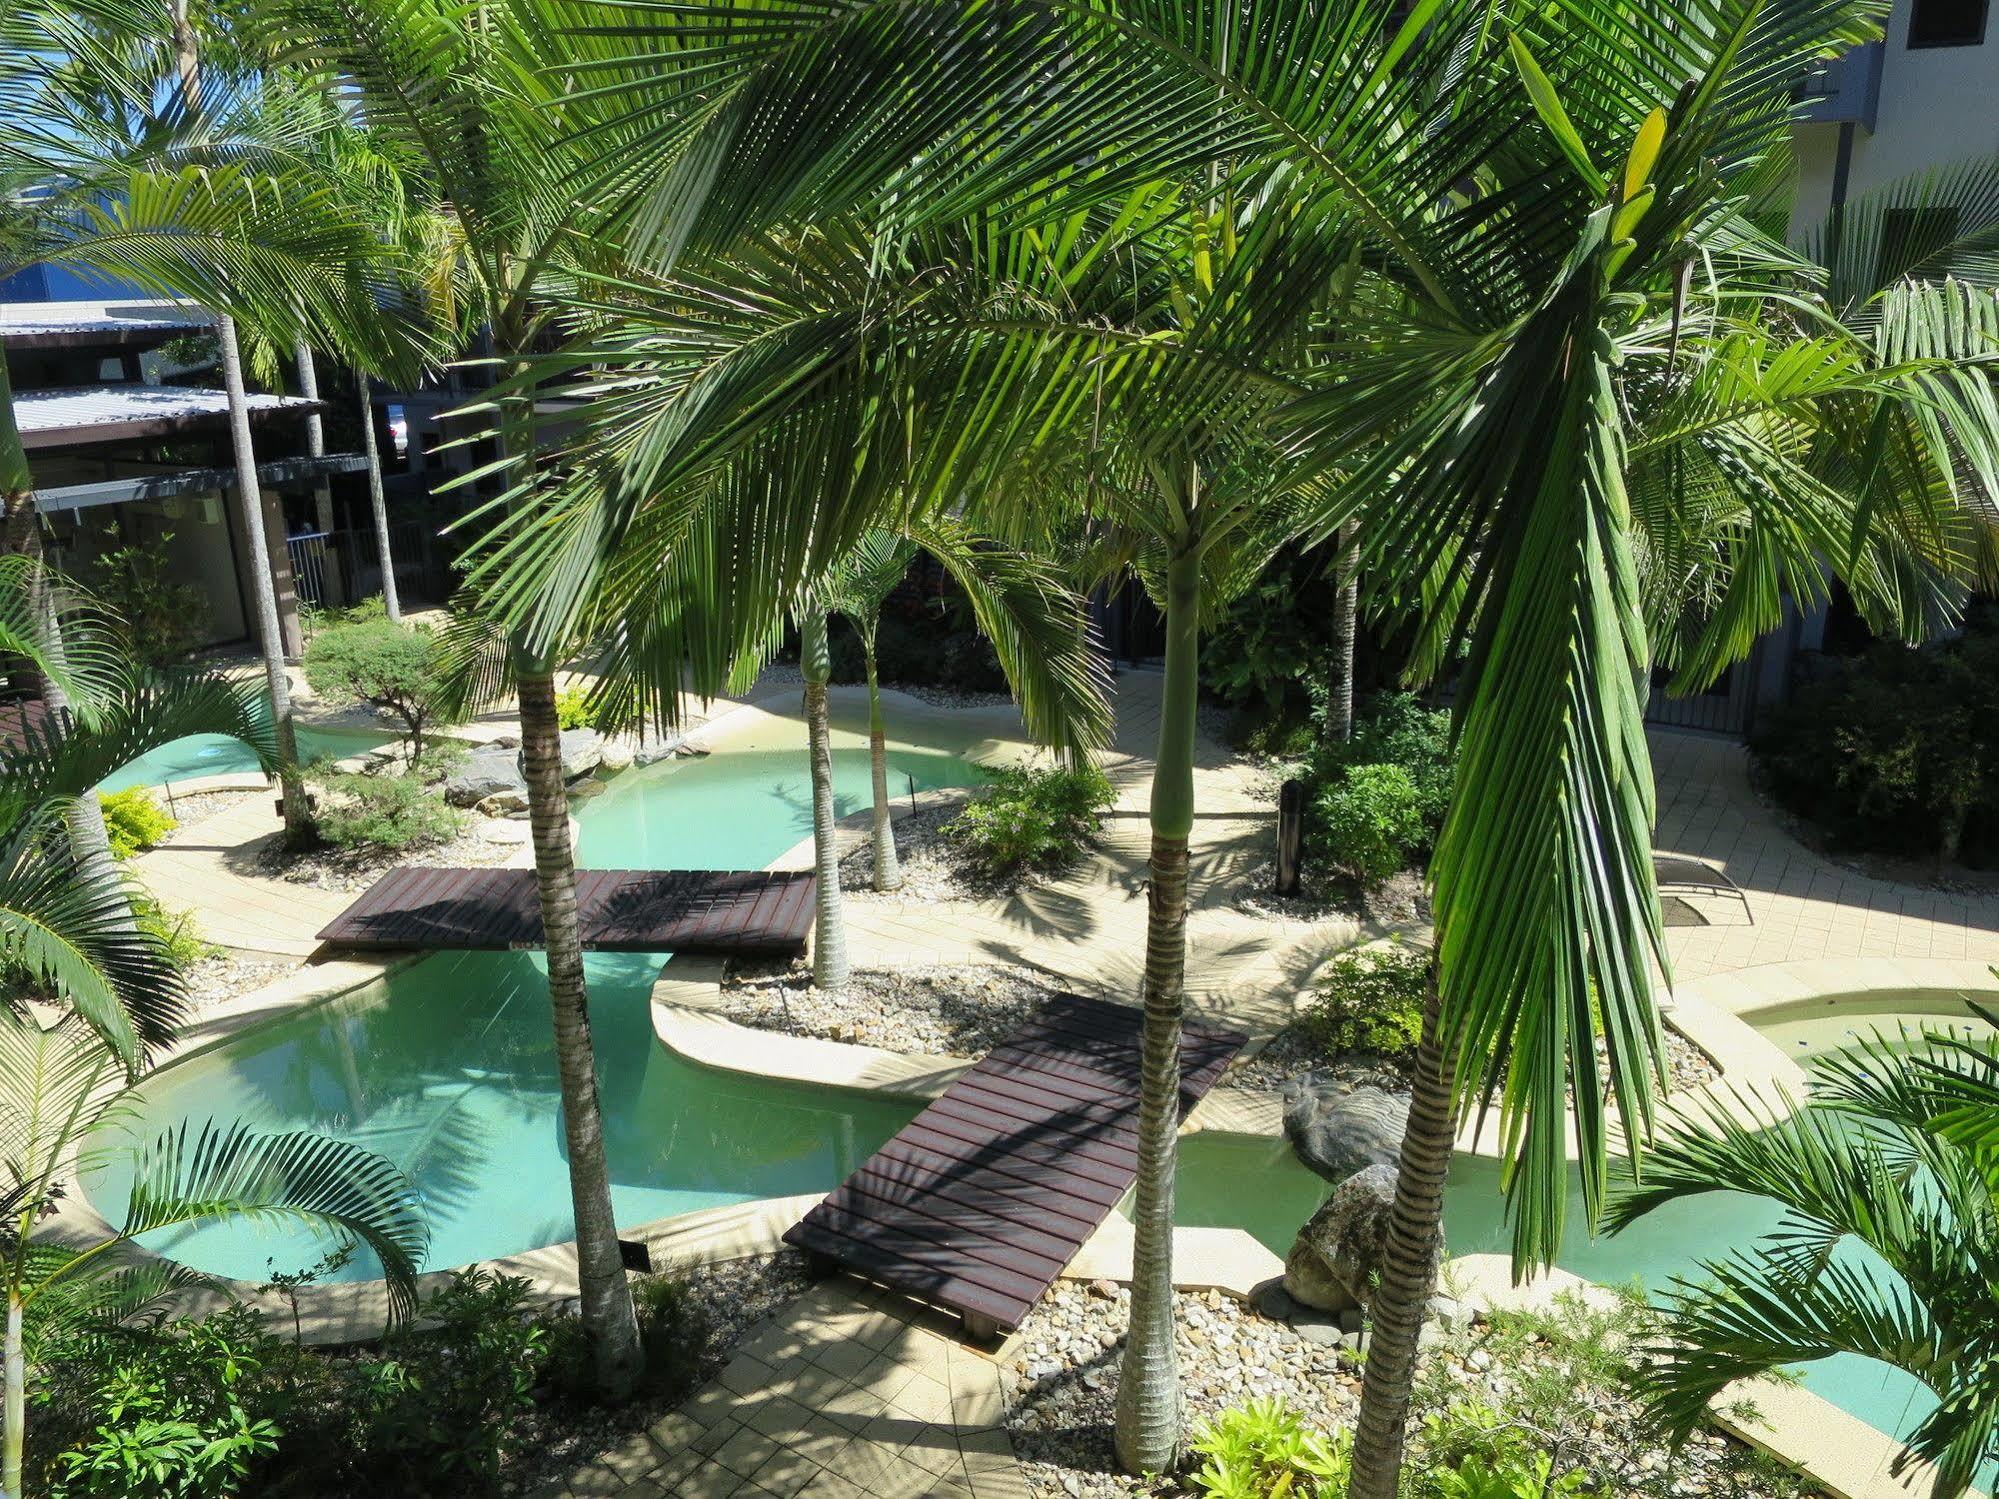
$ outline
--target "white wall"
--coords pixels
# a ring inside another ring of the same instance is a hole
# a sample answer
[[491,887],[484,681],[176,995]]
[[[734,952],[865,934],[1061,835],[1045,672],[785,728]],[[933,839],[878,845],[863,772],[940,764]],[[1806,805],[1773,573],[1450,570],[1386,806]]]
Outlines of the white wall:
[[[1857,125],[1847,190],[1851,200],[1897,178],[1979,155],[1999,154],[1999,0],[1992,0],[1982,45],[1912,49],[1906,44],[1912,0],[1895,0],[1886,31],[1876,130],[1871,134]],[[1839,127],[1831,123],[1799,126],[1797,145],[1799,185],[1792,226],[1795,234],[1823,221],[1830,203]]]

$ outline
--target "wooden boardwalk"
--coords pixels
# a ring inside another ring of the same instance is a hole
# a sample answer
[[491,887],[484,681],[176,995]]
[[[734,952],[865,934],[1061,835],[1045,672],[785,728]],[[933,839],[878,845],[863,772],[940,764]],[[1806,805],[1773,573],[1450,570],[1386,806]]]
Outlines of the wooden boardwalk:
[[[975,1337],[1015,1327],[1130,1187],[1136,1175],[1140,1012],[1135,1008],[1064,994],[984,1057],[784,1236],[787,1242],[887,1286],[961,1315]],[[1239,1035],[1188,1024],[1182,1042],[1181,1117],[1214,1085],[1245,1040]]]
[[[583,870],[577,873],[579,916],[584,948],[599,951],[702,953],[733,956],[784,957],[802,953],[812,926],[817,877],[809,872]],[[389,871],[316,935],[325,944],[368,949],[502,950],[543,946],[543,926],[533,869],[400,867]]]

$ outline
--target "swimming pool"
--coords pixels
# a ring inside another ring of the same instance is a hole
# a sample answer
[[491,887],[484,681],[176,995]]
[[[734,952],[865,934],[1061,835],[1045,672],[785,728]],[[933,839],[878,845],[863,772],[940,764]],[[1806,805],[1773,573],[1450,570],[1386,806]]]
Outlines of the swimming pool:
[[[275,1130],[312,1129],[374,1148],[404,1167],[423,1196],[432,1237],[427,1263],[450,1267],[574,1238],[542,958],[532,953],[448,953],[429,956],[353,993],[253,1029],[148,1077],[128,1095],[143,1133],[218,1118]],[[831,1188],[908,1120],[915,1105],[710,1071],[674,1056],[654,1039],[649,992],[666,954],[592,954],[587,961],[615,1211],[627,1225],[731,1203]],[[811,834],[802,724],[758,716],[718,754],[633,770],[578,807],[580,861],[598,867],[763,867]],[[207,1272],[258,1281],[317,1259],[312,1239],[237,1223],[147,1236],[146,1245]],[[942,750],[895,746],[898,789],[965,784],[980,778],[977,768]],[[869,783],[865,740],[846,730],[836,748],[836,778],[843,802],[864,807]],[[129,1197],[129,1163],[114,1156],[84,1184],[92,1198],[115,1210]],[[362,1252],[336,1278],[373,1279],[381,1267]]]
[[[230,736],[208,734],[183,737],[132,761],[99,784],[99,791],[114,792],[136,786],[157,787],[188,779],[225,775],[254,775],[260,772],[256,757],[247,745]],[[298,726],[297,735],[300,758],[304,763],[364,754],[390,742],[397,736],[377,728],[327,728]]]

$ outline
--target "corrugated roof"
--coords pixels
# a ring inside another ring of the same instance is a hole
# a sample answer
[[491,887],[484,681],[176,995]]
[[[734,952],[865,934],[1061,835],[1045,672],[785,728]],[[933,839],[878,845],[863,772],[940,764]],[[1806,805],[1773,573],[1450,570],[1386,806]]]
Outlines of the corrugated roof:
[[[228,416],[227,393],[208,389],[128,384],[21,391],[14,396],[15,418],[27,447],[164,433],[194,421]],[[309,411],[321,404],[297,398],[252,392],[246,399],[252,416],[282,411]]]
[[182,330],[207,327],[213,318],[205,308],[164,299],[115,298],[100,300],[0,303],[0,341],[25,342],[72,339],[80,335],[121,336],[155,332],[169,335]]

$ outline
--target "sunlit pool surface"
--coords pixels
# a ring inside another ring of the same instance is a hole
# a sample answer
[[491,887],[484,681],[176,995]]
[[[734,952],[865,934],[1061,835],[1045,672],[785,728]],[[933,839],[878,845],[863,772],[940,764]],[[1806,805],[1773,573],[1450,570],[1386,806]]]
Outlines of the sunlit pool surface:
[[[137,786],[157,787],[208,776],[257,774],[259,768],[253,751],[239,740],[227,736],[206,734],[186,737],[137,758],[99,784],[99,790],[110,792]],[[396,736],[376,729],[317,728],[300,726],[297,731],[300,759],[306,762],[364,754],[389,742]]]

